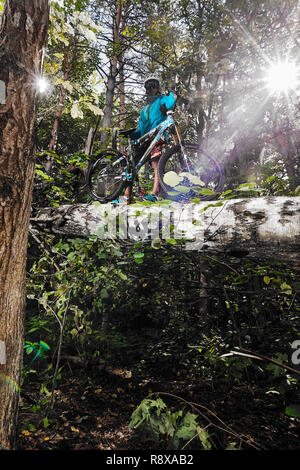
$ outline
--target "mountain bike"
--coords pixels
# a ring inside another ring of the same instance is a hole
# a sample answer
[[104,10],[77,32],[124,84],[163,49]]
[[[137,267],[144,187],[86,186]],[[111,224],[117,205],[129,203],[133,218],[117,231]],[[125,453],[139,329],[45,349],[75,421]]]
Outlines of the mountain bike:
[[123,153],[116,149],[110,148],[101,152],[91,161],[86,175],[88,193],[92,199],[105,203],[110,202],[117,198],[129,184],[137,183],[139,191],[139,180],[138,176],[142,166],[151,160],[151,151],[165,134],[170,134],[173,140],[174,145],[161,156],[158,165],[158,173],[162,197],[174,201],[184,202],[196,198],[203,200],[215,199],[222,190],[224,183],[224,175],[221,167],[217,160],[194,144],[184,143],[177,123],[173,117],[174,111],[169,109],[165,120],[135,142],[130,139],[130,135],[133,129],[119,131],[119,135],[128,138],[128,146]]

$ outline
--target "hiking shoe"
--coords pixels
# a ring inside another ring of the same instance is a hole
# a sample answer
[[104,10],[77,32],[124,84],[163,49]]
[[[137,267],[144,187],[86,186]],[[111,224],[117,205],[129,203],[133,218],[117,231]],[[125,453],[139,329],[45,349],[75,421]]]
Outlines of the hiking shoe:
[[117,199],[112,201],[111,203],[114,204],[128,204],[126,205],[130,204],[130,199],[125,196],[121,196]]
[[152,194],[145,196],[143,199],[143,200],[155,203],[156,202],[158,202],[158,198],[153,194]]

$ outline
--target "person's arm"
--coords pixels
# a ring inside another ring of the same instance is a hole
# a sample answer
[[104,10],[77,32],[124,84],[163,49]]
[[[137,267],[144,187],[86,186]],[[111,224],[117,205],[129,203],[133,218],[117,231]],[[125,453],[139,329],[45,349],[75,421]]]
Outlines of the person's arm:
[[138,129],[134,131],[130,134],[130,138],[134,140],[135,140],[141,137],[141,133],[139,129],[138,127]]
[[163,96],[162,101],[162,105],[163,103],[166,107],[166,109],[171,109],[175,104],[177,97],[177,96],[174,91],[170,91],[169,95],[167,95]]

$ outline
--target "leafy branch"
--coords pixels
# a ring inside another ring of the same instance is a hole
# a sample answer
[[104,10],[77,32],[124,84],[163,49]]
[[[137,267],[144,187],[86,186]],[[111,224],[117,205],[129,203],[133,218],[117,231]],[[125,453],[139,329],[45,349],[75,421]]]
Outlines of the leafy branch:
[[[157,441],[160,435],[167,434],[171,439],[171,445],[178,447],[181,439],[187,441],[181,448],[183,451],[196,437],[201,441],[202,447],[206,450],[210,450],[213,443],[212,436],[207,433],[208,427],[213,427],[222,431],[239,440],[240,444],[244,443],[257,450],[261,448],[253,439],[243,435],[238,434],[227,425],[212,411],[206,407],[200,404],[188,401],[183,398],[168,392],[157,392],[149,394],[149,398],[143,400],[137,409],[133,412],[131,421],[129,426],[134,429],[141,427],[142,431],[150,433]],[[196,414],[192,414],[188,412],[184,415],[183,410],[171,414],[166,405],[159,397],[155,400],[151,399],[152,396],[163,396],[163,395],[179,401],[193,410]],[[196,421],[198,414],[208,422],[204,427],[198,425]]]

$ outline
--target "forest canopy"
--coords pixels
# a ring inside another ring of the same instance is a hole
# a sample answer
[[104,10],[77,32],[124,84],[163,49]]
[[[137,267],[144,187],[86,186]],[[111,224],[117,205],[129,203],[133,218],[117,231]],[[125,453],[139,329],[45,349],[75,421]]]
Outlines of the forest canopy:
[[[299,144],[299,103],[298,6],[296,1],[251,2],[237,1],[169,2],[165,1],[87,2],[53,2],[51,8],[49,39],[45,58],[43,81],[49,85],[42,90],[38,128],[40,150],[44,152],[48,150],[71,157],[84,150],[89,128],[95,128],[99,115],[99,124],[93,150],[97,152],[105,140],[105,132],[111,133],[113,128],[133,127],[137,125],[139,112],[144,103],[143,81],[148,75],[155,74],[160,78],[164,90],[168,90],[176,79],[181,83],[181,100],[176,108],[187,139],[198,141],[223,161],[233,185],[251,181],[264,169],[267,174],[269,162],[278,170],[272,176],[289,176],[289,187],[296,190],[299,176],[296,161]],[[57,120],[61,121],[58,129]]]

